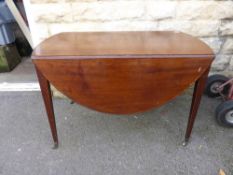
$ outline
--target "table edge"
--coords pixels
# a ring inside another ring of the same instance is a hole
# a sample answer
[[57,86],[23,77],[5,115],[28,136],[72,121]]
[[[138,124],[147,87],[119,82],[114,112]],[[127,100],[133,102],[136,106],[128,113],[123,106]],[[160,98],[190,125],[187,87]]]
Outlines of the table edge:
[[72,55],[61,55],[55,56],[57,55],[51,56],[42,56],[44,55],[38,56],[32,55],[31,58],[34,59],[52,59],[50,60],[57,59],[95,59],[122,59],[139,59],[148,58],[153,59],[160,58],[210,58],[214,59],[215,58],[215,54],[172,54],[174,55],[168,54],[150,54],[146,55]]

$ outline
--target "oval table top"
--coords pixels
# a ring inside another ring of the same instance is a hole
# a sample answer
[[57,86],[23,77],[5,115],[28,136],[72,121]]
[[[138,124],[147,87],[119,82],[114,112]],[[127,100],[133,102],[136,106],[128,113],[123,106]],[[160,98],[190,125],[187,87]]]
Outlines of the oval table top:
[[200,57],[213,57],[213,51],[205,43],[198,39],[187,34],[181,32],[165,31],[142,31],[140,32],[75,32],[61,33],[53,36],[47,39],[37,46],[33,51],[32,58],[37,59],[43,57],[43,59],[52,59],[54,58],[59,59],[60,57],[64,58],[65,57],[77,59],[87,58],[91,59],[100,58],[112,58],[117,56],[117,58],[130,58],[134,57],[141,58],[153,58],[178,57]]
[[165,31],[167,32],[82,32],[64,33],[58,34],[49,38],[36,47],[32,56],[37,69],[43,76],[59,90],[74,101],[85,106],[98,111],[117,114],[130,114],[138,112],[142,112],[161,105],[178,95],[204,74],[209,68],[214,57],[212,50],[203,42],[196,38],[186,34],[177,32]]

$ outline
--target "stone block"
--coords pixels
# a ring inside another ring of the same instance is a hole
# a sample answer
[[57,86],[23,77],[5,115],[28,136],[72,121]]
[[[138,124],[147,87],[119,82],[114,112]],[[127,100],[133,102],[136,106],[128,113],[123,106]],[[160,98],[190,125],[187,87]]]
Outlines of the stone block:
[[67,3],[49,3],[47,4],[38,4],[32,5],[34,20],[38,23],[51,23],[66,22],[68,23],[73,21],[71,5]]
[[223,21],[220,26],[220,30],[219,30],[221,35],[225,36],[229,35],[233,35],[233,20],[225,20],[227,21]]
[[51,84],[50,86],[51,88],[52,94],[54,97],[61,98],[69,99],[69,98],[59,91]]
[[230,70],[232,73],[233,74],[232,70],[233,72],[233,55],[230,56],[230,61],[229,65],[228,70]]
[[223,43],[223,40],[217,37],[209,37],[205,38],[199,38],[207,44],[207,45],[211,47],[211,50],[212,48],[215,54],[216,54],[220,52],[221,47]]
[[231,37],[232,38],[227,38],[223,45],[221,52],[225,54],[228,54],[233,53],[233,38]]
[[146,5],[146,18],[152,20],[159,20],[163,19],[174,18],[176,13],[176,8],[177,2],[175,1],[145,1]]
[[231,60],[232,55],[217,55],[215,59],[212,64],[212,71],[221,71],[225,70],[228,66],[230,62],[230,58]]
[[158,29],[161,30],[172,30],[181,31],[190,34],[194,36],[206,36],[204,37],[211,36],[217,36],[218,34],[218,30],[220,23],[219,21],[215,20],[216,21],[202,20],[197,20],[193,21],[185,20],[161,20],[158,24]]
[[219,19],[225,19],[232,18],[233,16],[233,1],[179,1],[179,3],[177,6],[177,18],[180,19],[205,19],[210,20],[210,19],[214,20]]
[[49,26],[49,30],[51,35],[56,34],[62,32],[75,32],[81,31],[85,32],[90,31],[135,31],[152,30],[156,30],[157,28],[157,24],[156,22],[148,21],[143,22],[143,26],[141,21],[133,21],[129,23],[128,21],[115,21],[103,22],[101,23],[93,21],[94,22],[83,22],[70,24],[64,23],[50,24]]
[[80,21],[101,21],[99,22],[105,21],[109,21],[126,19],[128,20],[142,17],[145,11],[143,1],[100,1],[96,2],[90,2],[92,3],[82,2],[72,3],[72,9],[74,20],[75,22]]

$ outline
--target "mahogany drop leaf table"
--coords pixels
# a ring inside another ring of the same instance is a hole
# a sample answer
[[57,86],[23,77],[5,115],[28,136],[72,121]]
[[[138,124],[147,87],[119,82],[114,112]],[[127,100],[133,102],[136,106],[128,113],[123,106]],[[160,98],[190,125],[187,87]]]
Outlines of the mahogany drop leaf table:
[[213,51],[204,43],[198,39],[189,35],[180,32],[164,31],[148,32],[81,32],[61,33],[53,36],[45,40],[34,49],[32,56],[37,73],[53,138],[55,147],[59,146],[50,87],[48,83],[51,83],[59,90],[74,101],[89,108],[102,112],[117,114],[129,114],[141,112],[157,107],[176,97],[194,82],[195,84],[191,107],[185,137],[186,144],[190,136],[206,81],[211,64],[214,58]]

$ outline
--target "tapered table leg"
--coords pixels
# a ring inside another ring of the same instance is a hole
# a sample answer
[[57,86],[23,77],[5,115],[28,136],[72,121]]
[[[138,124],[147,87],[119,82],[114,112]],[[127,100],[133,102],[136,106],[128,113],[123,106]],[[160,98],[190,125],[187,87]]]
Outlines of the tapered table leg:
[[38,68],[36,68],[36,70],[40,86],[42,95],[43,97],[44,102],[46,109],[48,119],[52,135],[54,142],[54,148],[57,148],[58,146],[58,138],[57,134],[56,123],[55,119],[53,106],[52,97],[49,81],[45,78]]
[[203,93],[205,86],[209,71],[209,67],[195,83],[195,85],[192,100],[190,112],[187,127],[185,137],[185,139],[183,143],[183,146],[186,146],[189,140],[192,130],[196,116],[201,99],[201,97]]

